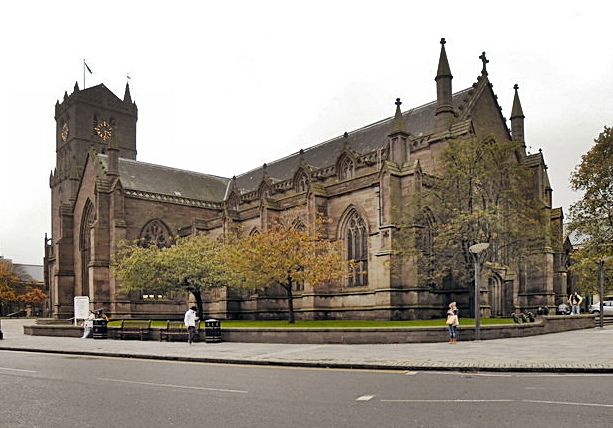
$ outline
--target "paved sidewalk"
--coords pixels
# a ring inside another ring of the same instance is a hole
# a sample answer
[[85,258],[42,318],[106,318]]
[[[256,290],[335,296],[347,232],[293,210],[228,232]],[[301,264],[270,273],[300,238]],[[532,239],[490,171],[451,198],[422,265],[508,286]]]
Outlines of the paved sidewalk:
[[61,337],[29,336],[23,334],[23,326],[34,320],[1,320],[5,340],[0,341],[0,350],[11,350],[88,355],[226,363],[347,368],[407,370],[458,370],[513,371],[613,373],[613,326],[522,338],[501,339],[475,342],[461,342],[455,345],[444,343],[409,344],[345,345],[310,345],[224,342],[220,343],[196,343],[192,345],[180,342],[98,340]]

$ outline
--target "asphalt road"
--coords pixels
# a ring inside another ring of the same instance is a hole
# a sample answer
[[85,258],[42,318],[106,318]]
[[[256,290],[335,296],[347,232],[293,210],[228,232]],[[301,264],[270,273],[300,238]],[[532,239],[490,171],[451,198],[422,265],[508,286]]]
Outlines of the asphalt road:
[[45,354],[0,351],[0,427],[9,427],[340,427],[515,427],[534,426],[545,427],[610,426],[613,419],[613,376],[605,375],[513,374],[360,371],[223,365]]

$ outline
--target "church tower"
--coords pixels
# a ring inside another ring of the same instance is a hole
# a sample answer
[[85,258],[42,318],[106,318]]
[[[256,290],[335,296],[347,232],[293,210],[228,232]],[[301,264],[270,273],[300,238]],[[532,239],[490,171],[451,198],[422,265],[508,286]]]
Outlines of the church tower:
[[116,137],[116,144],[121,158],[136,159],[136,135],[137,105],[132,101],[128,83],[126,87],[123,101],[102,84],[82,90],[75,84],[73,92],[69,95],[65,92],[62,103],[57,102],[55,108],[56,134],[56,166],[51,175],[50,182],[53,194],[57,193],[59,203],[70,203],[74,198],[89,149],[93,148],[97,153],[106,153],[108,149],[104,134],[111,133]]
[[[137,106],[132,100],[128,83],[122,100],[102,84],[81,90],[76,82],[73,91],[70,95],[66,92],[61,103],[57,101],[55,107],[56,135],[56,165],[50,176],[49,184],[51,189],[51,226],[52,236],[50,242],[46,242],[45,256],[45,267],[49,279],[52,298],[50,309],[58,316],[69,315],[64,312],[72,300],[71,294],[74,282],[74,249],[77,244],[73,235],[73,207],[89,151],[93,149],[99,153],[107,153],[109,149],[108,145],[112,140],[113,146],[111,150],[113,155],[134,160],[136,159],[136,138]],[[90,220],[95,222],[95,213]]]

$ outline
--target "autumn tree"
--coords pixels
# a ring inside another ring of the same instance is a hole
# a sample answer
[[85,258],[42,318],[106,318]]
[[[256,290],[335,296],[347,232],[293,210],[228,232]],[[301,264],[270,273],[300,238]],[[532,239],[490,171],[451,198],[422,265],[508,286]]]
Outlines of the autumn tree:
[[24,303],[34,305],[38,305],[42,304],[46,300],[48,296],[44,291],[37,287],[33,286],[29,286],[25,292],[18,297],[19,300]]
[[188,291],[195,297],[199,318],[203,317],[202,291],[225,285],[225,271],[220,256],[221,244],[205,236],[193,236],[185,238],[178,239],[172,247],[160,248],[154,245],[144,246],[139,242],[128,242],[124,241],[119,245],[113,261],[113,270],[115,274],[121,281],[121,290],[125,291],[142,290],[149,290],[161,293],[176,291]]
[[286,293],[289,323],[295,323],[293,300],[293,291],[295,285],[307,283],[315,287],[340,280],[347,275],[347,262],[343,260],[339,242],[332,242],[322,236],[322,221],[317,221],[315,225],[307,227],[286,217],[282,217],[266,230],[240,238],[227,244],[224,252],[226,265],[229,272],[230,286],[260,289],[275,285],[281,286]]
[[0,260],[0,314],[3,314],[4,306],[8,303],[18,301],[18,295],[15,288],[19,281],[18,276],[13,272],[12,265],[9,260]]
[[[599,260],[605,260],[609,272],[613,271],[611,265],[613,258],[613,128],[605,126],[604,130],[595,141],[594,145],[582,158],[580,163],[572,174],[570,182],[573,190],[583,192],[582,198],[576,203],[571,206],[570,213],[571,222],[568,228],[588,237],[584,244],[573,253],[571,271],[575,279],[574,283],[578,291],[593,294],[599,282],[598,273],[598,264]],[[611,290],[612,275],[608,274],[606,278],[607,289]]]
[[530,171],[520,161],[520,145],[511,141],[496,141],[493,137],[481,138],[452,139],[441,154],[440,176],[429,176],[422,180],[422,185],[401,217],[400,225],[406,245],[400,250],[407,256],[412,257],[419,269],[419,279],[421,283],[435,284],[449,278],[461,284],[469,284],[473,277],[474,262],[468,248],[477,243],[490,243],[489,247],[484,257],[491,263],[508,264],[526,255],[533,246],[543,243],[547,236],[543,219],[543,204],[531,188]]

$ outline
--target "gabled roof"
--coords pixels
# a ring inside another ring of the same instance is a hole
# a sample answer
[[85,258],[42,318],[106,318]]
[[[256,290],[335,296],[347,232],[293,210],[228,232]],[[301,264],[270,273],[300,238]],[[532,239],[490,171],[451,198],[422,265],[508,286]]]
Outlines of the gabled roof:
[[591,239],[590,235],[585,234],[576,230],[572,230],[568,236],[568,238],[572,246],[575,248],[581,247]]
[[525,166],[529,167],[533,167],[537,166],[544,165],[544,159],[542,154],[543,153],[539,151],[538,153],[530,154],[523,158],[522,162]]
[[[347,143],[350,149],[361,154],[370,153],[386,145],[388,135],[393,131],[392,124],[393,117],[389,117],[349,133]],[[404,122],[404,129],[413,136],[420,137],[430,134],[434,131],[436,101],[405,111],[402,115]],[[333,165],[338,157],[344,149],[344,138],[342,135],[304,150],[302,156],[305,162],[315,168],[320,168]],[[267,174],[275,181],[280,181],[290,179],[300,164],[300,153],[295,153],[284,158],[267,164]],[[261,167],[238,176],[236,180],[238,188],[244,192],[257,189],[262,179],[262,169]],[[453,94],[453,104],[455,110],[469,97],[469,88]]]
[[[226,189],[230,179],[221,177],[141,162],[123,158],[119,158],[119,179],[123,188],[127,190],[165,195],[202,201],[219,202],[224,200]],[[108,166],[108,155],[96,154],[105,171]]]
[[32,281],[41,283],[44,282],[44,273],[42,265],[18,264],[13,264],[13,272],[18,276],[21,281],[26,282],[30,282]]

